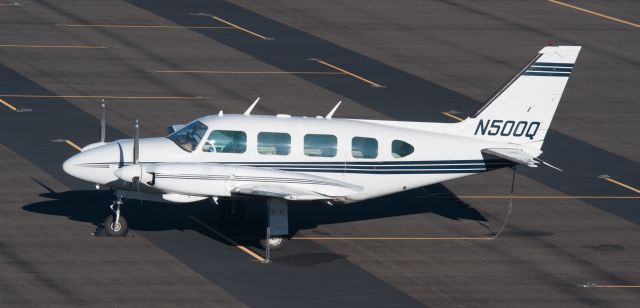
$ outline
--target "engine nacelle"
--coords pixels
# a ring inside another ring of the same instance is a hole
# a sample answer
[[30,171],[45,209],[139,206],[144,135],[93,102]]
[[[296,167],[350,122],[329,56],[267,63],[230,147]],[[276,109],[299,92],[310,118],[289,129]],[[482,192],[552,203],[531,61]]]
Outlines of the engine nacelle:
[[154,178],[153,174],[144,171],[141,165],[137,164],[137,165],[124,166],[115,171],[114,175],[120,179],[129,182],[133,182],[137,178],[144,183],[153,182]]
[[165,164],[157,164],[146,166],[144,171],[153,176],[153,183],[152,187],[169,194],[177,194],[191,196],[230,196],[230,189],[227,183],[228,176],[224,165],[212,164],[191,164],[167,163]]

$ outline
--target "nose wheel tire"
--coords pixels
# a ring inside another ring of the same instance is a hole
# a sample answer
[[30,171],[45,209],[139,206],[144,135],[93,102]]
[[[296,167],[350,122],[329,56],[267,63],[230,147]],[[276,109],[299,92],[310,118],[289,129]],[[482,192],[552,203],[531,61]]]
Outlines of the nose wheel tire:
[[269,240],[265,239],[261,239],[260,241],[260,245],[265,249],[266,249],[268,244],[270,246],[270,250],[279,250],[283,248],[288,240],[287,238],[280,236],[272,236]]
[[128,225],[126,219],[121,215],[117,224],[115,221],[114,215],[109,215],[104,222],[104,228],[105,232],[108,236],[119,237],[125,236],[128,230]]

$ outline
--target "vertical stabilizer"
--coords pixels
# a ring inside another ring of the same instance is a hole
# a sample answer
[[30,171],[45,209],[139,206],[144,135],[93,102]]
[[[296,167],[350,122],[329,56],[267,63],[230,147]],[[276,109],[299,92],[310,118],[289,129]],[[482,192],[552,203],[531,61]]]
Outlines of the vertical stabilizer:
[[577,46],[546,46],[534,58],[470,117],[456,126],[450,133],[459,134],[492,141],[524,145],[531,148],[540,149],[550,125],[561,97],[572,71],[581,47]]

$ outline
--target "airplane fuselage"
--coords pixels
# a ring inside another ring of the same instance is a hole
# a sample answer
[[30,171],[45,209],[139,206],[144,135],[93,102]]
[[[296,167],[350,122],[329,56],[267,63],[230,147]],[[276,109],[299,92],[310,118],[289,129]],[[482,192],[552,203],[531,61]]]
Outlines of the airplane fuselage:
[[[483,156],[481,149],[493,146],[491,142],[446,133],[447,129],[460,124],[399,122],[276,116],[213,115],[201,118],[193,122],[200,137],[186,141],[175,137],[144,138],[140,140],[140,166],[155,175],[153,181],[143,181],[142,191],[167,195],[166,200],[194,200],[201,196],[230,196],[234,188],[249,183],[266,183],[273,186],[284,183],[321,193],[334,192],[340,185],[358,187],[355,191],[337,193],[339,201],[350,202],[373,198],[511,165],[508,161]],[[133,141],[124,139],[101,145],[92,145],[65,163],[66,172],[90,182],[116,189],[138,190],[114,174],[120,167],[131,164]],[[295,174],[305,174],[316,178],[298,178]],[[170,194],[175,196],[186,195],[193,198],[171,198]]]

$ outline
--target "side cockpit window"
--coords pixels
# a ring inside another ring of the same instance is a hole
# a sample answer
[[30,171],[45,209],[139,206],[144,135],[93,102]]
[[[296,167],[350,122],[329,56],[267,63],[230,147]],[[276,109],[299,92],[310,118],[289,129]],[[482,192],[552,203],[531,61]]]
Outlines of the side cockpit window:
[[244,153],[246,150],[246,143],[247,137],[246,133],[242,131],[220,130],[213,130],[210,134],[202,148],[203,152],[224,153]]
[[192,152],[198,145],[201,141],[208,128],[208,127],[199,121],[195,121],[166,137],[174,142],[184,150],[190,152]]
[[392,143],[392,156],[395,158],[400,158],[405,157],[413,153],[414,151],[414,147],[410,144],[401,140],[394,140]]

